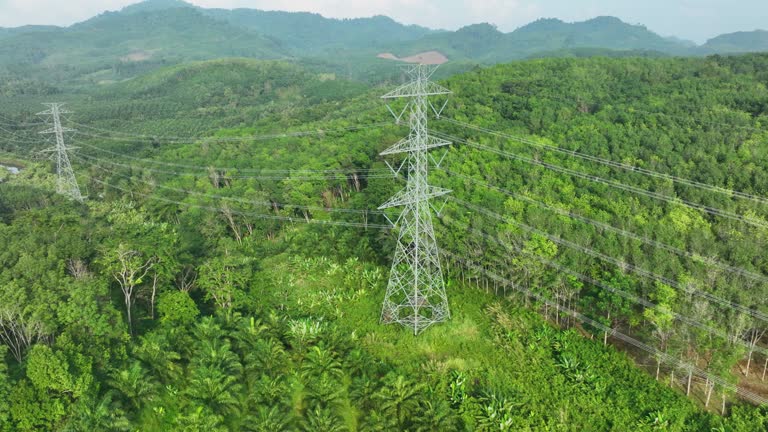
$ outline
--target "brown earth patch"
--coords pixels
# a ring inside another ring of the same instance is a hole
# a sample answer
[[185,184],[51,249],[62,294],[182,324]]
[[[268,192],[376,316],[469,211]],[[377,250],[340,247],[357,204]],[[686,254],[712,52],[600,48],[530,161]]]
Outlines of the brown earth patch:
[[121,61],[126,62],[136,62],[145,61],[151,58],[152,54],[148,52],[144,51],[136,51],[120,58]]
[[391,60],[399,60],[399,58],[393,54],[391,53],[382,53],[377,55],[377,58],[379,58]]
[[391,53],[382,53],[377,56],[379,58],[400,61],[408,63],[416,63],[430,65],[440,65],[450,61],[445,55],[438,51],[428,51],[403,58],[399,58]]

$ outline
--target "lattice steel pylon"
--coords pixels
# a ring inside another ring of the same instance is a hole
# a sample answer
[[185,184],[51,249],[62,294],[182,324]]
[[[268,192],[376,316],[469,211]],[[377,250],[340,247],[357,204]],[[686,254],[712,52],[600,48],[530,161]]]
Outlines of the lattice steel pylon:
[[383,210],[402,206],[402,211],[394,224],[398,229],[398,239],[380,319],[384,323],[397,323],[413,329],[415,336],[431,325],[450,319],[450,313],[432,220],[432,212],[435,208],[431,200],[449,194],[449,190],[428,185],[429,161],[436,162],[429,154],[429,150],[449,145],[451,143],[428,135],[428,120],[430,108],[439,116],[440,112],[428,101],[430,96],[447,95],[451,92],[429,80],[436,68],[420,64],[410,66],[407,71],[412,80],[408,83],[383,96],[384,100],[405,98],[409,100],[399,116],[390,108],[398,123],[407,112],[409,116],[410,135],[380,154],[386,156],[405,154],[405,159],[397,169],[390,165],[396,175],[407,165],[406,187],[378,208]]
[[49,109],[37,114],[42,115],[51,116],[53,121],[53,127],[39,133],[44,134],[55,134],[56,142],[55,147],[44,151],[55,153],[57,170],[57,192],[81,203],[84,198],[81,193],[68,156],[68,151],[76,149],[73,147],[69,147],[65,145],[64,138],[64,132],[74,132],[73,129],[62,127],[61,122],[60,115],[71,113],[63,109],[61,103],[44,103]]

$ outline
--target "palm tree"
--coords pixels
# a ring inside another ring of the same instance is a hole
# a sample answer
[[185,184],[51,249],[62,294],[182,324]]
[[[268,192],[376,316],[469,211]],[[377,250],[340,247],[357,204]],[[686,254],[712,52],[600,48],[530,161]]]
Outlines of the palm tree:
[[194,335],[196,340],[213,340],[223,338],[224,333],[220,326],[216,321],[214,317],[208,316],[198,322],[194,330]]
[[338,359],[336,353],[321,346],[313,346],[307,355],[305,361],[301,367],[301,378],[318,377],[325,375],[337,379],[341,379],[344,375],[341,364]]
[[212,413],[201,406],[193,409],[189,413],[181,415],[176,419],[174,431],[185,432],[197,432],[201,431],[210,432],[225,432],[228,430],[223,425],[223,418]]
[[256,415],[249,415],[242,426],[244,431],[263,432],[281,432],[291,430],[290,426],[293,419],[290,413],[290,410],[278,405],[266,406],[268,405],[260,405],[257,410]]
[[310,408],[319,406],[326,407],[338,407],[343,405],[344,394],[345,390],[344,386],[338,381],[326,375],[321,375],[320,377],[308,379],[305,383],[305,392],[308,399]]
[[252,382],[248,394],[250,399],[249,402],[257,401],[256,405],[264,404],[271,405],[279,402],[283,399],[287,399],[286,395],[290,395],[291,391],[284,376],[271,377],[266,375],[262,375],[257,379]]
[[224,416],[240,412],[241,404],[236,395],[242,389],[242,385],[238,383],[238,378],[227,374],[222,370],[207,366],[194,369],[193,375],[185,392],[190,398],[202,404],[216,414]]
[[374,406],[374,396],[378,387],[376,380],[366,374],[362,374],[364,375],[354,378],[351,386],[350,397],[356,407],[363,411],[371,410]]
[[272,376],[280,372],[285,371],[289,364],[289,359],[282,342],[274,338],[262,339],[255,342],[252,348],[248,350],[244,358],[245,373],[246,377],[253,377],[258,379],[258,375],[266,374]]
[[389,382],[374,397],[380,401],[380,409],[385,416],[390,416],[396,420],[398,428],[401,430],[407,429],[410,424],[410,419],[419,408],[420,391],[424,388],[424,384],[417,384],[409,381],[401,375],[396,376],[390,375],[385,380]]
[[156,395],[156,386],[144,369],[139,361],[134,361],[129,368],[120,370],[113,374],[108,382],[111,387],[118,391],[129,401],[137,411],[140,410],[143,403],[153,400]]
[[113,394],[110,390],[99,400],[95,400],[91,398],[83,398],[78,401],[74,408],[73,416],[63,429],[64,432],[97,431],[107,431],[112,432],[129,431],[131,426],[123,411],[113,401]]
[[303,430],[310,432],[322,431],[325,432],[339,432],[346,431],[347,429],[341,418],[333,414],[329,408],[324,408],[316,407],[315,409],[307,412],[304,419],[301,423]]
[[139,346],[135,351],[135,355],[147,365],[152,371],[154,375],[158,376],[162,383],[167,384],[179,378],[181,372],[181,368],[176,362],[180,360],[180,355],[171,350],[168,342],[165,336],[153,332],[141,337]]
[[394,419],[374,410],[369,411],[364,413],[358,423],[358,429],[362,432],[385,432],[394,430],[398,430]]
[[415,418],[416,428],[417,431],[433,431],[450,432],[459,430],[459,418],[447,400],[438,397],[434,397],[421,403],[421,414]]
[[233,343],[235,350],[241,353],[245,353],[253,349],[258,342],[264,339],[269,327],[265,325],[259,320],[251,316],[249,319],[238,318],[237,325],[232,331],[233,339]]
[[239,358],[231,349],[230,343],[222,339],[214,339],[212,340],[202,340],[199,345],[193,358],[190,363],[190,367],[193,369],[204,367],[210,367],[224,372],[229,375],[241,375],[243,369]]

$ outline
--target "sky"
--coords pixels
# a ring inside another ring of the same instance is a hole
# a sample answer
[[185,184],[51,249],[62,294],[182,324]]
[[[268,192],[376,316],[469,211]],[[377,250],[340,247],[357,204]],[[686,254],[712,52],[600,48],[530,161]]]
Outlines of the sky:
[[[674,36],[701,43],[719,34],[768,28],[768,0],[188,0],[188,2],[207,8],[252,8],[268,10],[309,11],[336,18],[365,17],[375,15],[387,15],[403,23],[452,30],[474,23],[490,22],[506,33],[539,18],[558,18],[568,22],[579,21],[602,15],[615,16],[631,24],[641,24],[664,36]],[[43,24],[66,25],[85,20],[106,10],[117,10],[138,0],[0,0],[0,27],[13,27],[28,24]]]

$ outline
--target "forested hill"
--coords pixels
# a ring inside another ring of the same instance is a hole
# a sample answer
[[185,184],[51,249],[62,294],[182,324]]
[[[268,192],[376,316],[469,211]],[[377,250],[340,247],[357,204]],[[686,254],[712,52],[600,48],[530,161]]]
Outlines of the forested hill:
[[396,22],[389,17],[381,16],[366,18],[338,20],[325,18],[318,14],[271,11],[264,11],[252,9],[209,9],[202,11],[207,15],[228,22],[233,25],[271,36],[285,43],[293,55],[314,57],[324,53],[331,54],[347,53],[354,50],[362,50],[369,52],[375,49],[415,40],[434,31],[420,26],[406,26]]
[[279,42],[252,32],[234,27],[206,16],[195,9],[184,7],[156,11],[108,12],[71,27],[19,32],[15,35],[0,39],[0,72],[15,78],[38,78],[48,83],[69,82],[82,82],[94,84],[132,76],[147,70],[184,61],[237,56],[266,59],[287,57]]
[[739,33],[717,37],[700,47],[678,39],[661,37],[641,25],[631,25],[613,17],[598,17],[582,22],[568,23],[555,19],[541,19],[509,33],[502,33],[489,24],[476,24],[454,31],[443,31],[404,25],[384,16],[355,19],[328,19],[316,14],[263,11],[252,9],[205,9],[177,0],[148,0],[114,12],[107,12],[69,27],[31,26],[0,30],[0,84],[6,81],[39,79],[48,84],[65,84],[66,90],[124,80],[161,67],[186,61],[238,57],[261,59],[290,59],[312,67],[314,71],[328,72],[366,82],[379,82],[389,77],[393,61],[377,58],[378,54],[391,53],[406,57],[434,50],[449,58],[453,73],[464,71],[474,64],[490,64],[533,57],[643,54],[656,56],[669,55],[695,56],[718,53],[740,53],[766,50],[764,32]]
[[[768,197],[768,54],[690,59],[541,59],[480,69],[440,82],[454,93],[441,119],[430,120],[432,133],[455,142],[429,182],[454,191],[434,223],[443,258],[452,319],[415,337],[402,328],[378,324],[394,242],[377,207],[401,188],[378,154],[408,134],[404,127],[392,124],[379,97],[386,89],[364,89],[279,62],[228,60],[169,67],[115,86],[115,99],[105,93],[76,100],[64,124],[85,133],[67,136],[77,180],[89,198],[82,205],[57,195],[51,162],[27,157],[39,148],[39,125],[32,117],[1,111],[1,163],[22,166],[21,174],[0,173],[0,431],[126,430],[289,431],[514,430],[765,431],[768,411],[752,404],[768,394],[763,376],[767,357],[768,208],[760,197]],[[166,131],[173,111],[190,131]],[[349,97],[334,98],[325,85],[340,87]]]
[[393,51],[404,56],[422,51],[437,50],[443,52],[451,58],[467,58],[486,63],[495,63],[509,61],[547,52],[570,49],[588,48],[618,51],[630,51],[637,50],[652,51],[659,54],[690,55],[694,52],[684,43],[664,38],[641,26],[629,25],[614,17],[598,17],[584,22],[566,23],[557,19],[542,19],[529,24],[509,33],[503,33],[488,24],[479,24],[465,27],[455,32],[448,32],[429,35],[417,41],[395,47]]
[[740,32],[721,35],[709,40],[701,48],[708,52],[730,52],[732,53],[747,52],[768,51],[768,31],[762,30],[758,30],[750,32]]

